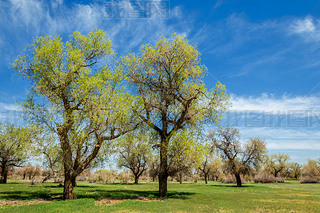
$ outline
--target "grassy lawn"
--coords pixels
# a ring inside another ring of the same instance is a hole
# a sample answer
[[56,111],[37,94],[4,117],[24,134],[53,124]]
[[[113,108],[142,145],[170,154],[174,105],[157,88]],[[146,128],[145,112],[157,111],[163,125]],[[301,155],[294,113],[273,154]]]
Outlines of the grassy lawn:
[[[38,204],[18,206],[5,205],[5,208],[0,208],[0,212],[107,212],[111,211],[120,212],[320,212],[320,184],[302,184],[293,181],[281,184],[248,184],[241,188],[237,188],[229,184],[223,184],[216,182],[211,182],[207,185],[201,183],[185,183],[181,185],[177,183],[168,183],[169,197],[163,200],[157,199],[156,196],[158,187],[158,183],[142,183],[137,185],[129,184],[90,184],[86,182],[78,182],[78,186],[75,190],[78,200],[66,201],[61,200],[63,188],[51,183],[39,184],[32,187],[29,183],[13,182],[12,181],[7,184],[0,185],[0,206],[4,207],[4,199],[7,202],[33,202]],[[105,200],[117,201],[113,205],[104,203],[96,205],[94,201]],[[46,203],[36,203],[43,199]],[[137,200],[143,197],[143,201]]]

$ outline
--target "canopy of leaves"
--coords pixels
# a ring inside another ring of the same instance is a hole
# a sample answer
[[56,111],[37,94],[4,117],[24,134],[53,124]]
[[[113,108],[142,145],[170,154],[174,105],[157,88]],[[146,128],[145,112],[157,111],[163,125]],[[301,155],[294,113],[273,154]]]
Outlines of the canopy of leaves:
[[15,166],[21,166],[30,155],[30,151],[32,147],[33,139],[35,138],[35,134],[34,129],[25,127],[16,127],[11,124],[0,124],[0,165],[7,164],[5,165],[10,167]]
[[[13,68],[18,71],[20,75],[28,79],[32,86],[29,99],[23,105],[23,109],[27,118],[32,122],[49,129],[58,135],[63,148],[64,154],[68,153],[70,159],[74,159],[74,165],[88,165],[97,154],[97,150],[102,146],[101,142],[105,140],[110,140],[118,137],[136,124],[132,120],[133,118],[131,113],[134,97],[124,92],[123,75],[121,70],[107,65],[106,59],[112,59],[115,53],[112,48],[112,43],[106,36],[105,32],[98,30],[93,30],[87,35],[83,35],[78,32],[74,32],[70,37],[69,41],[63,42],[60,36],[49,36],[36,38],[26,53],[20,56],[13,64]],[[64,143],[60,140],[64,137]]]
[[228,97],[225,91],[224,85],[218,82],[212,91],[207,91],[202,80],[206,70],[205,66],[200,63],[200,54],[194,46],[190,45],[186,39],[179,35],[176,35],[169,39],[161,37],[157,43],[153,46],[149,45],[142,45],[139,55],[132,54],[123,58],[122,62],[128,78],[139,97],[140,104],[136,111],[143,121],[155,130],[171,137],[176,130],[187,126],[200,127],[204,124],[218,122],[222,113],[226,108],[226,101]]

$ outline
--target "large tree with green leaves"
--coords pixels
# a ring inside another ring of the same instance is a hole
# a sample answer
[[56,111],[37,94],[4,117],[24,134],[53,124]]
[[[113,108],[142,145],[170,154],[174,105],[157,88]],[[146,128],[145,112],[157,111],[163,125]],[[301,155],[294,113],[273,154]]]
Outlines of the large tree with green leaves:
[[266,145],[264,141],[258,138],[253,138],[249,139],[247,143],[242,146],[240,143],[240,134],[238,129],[230,127],[225,128],[218,128],[217,130],[210,133],[209,137],[212,141],[214,146],[217,150],[221,152],[222,157],[225,161],[225,165],[228,171],[235,175],[238,187],[242,187],[242,183],[240,175],[248,173],[252,168],[259,168],[265,157],[266,149]]
[[120,69],[114,69],[106,64],[113,59],[114,53],[111,42],[103,31],[92,30],[89,34],[85,35],[75,32],[71,35],[69,41],[64,42],[60,36],[49,36],[36,38],[27,52],[22,55],[14,62],[13,67],[19,74],[28,79],[32,86],[30,97],[23,105],[24,111],[31,121],[49,129],[58,136],[62,152],[64,169],[64,190],[63,195],[64,199],[76,199],[73,189],[73,183],[77,176],[88,167],[96,157],[104,142],[117,138],[135,127],[134,117],[131,112],[133,99],[131,95],[123,92],[123,75]]
[[136,106],[135,111],[142,121],[157,133],[160,143],[159,196],[167,196],[168,158],[168,149],[171,138],[181,130],[187,128],[201,128],[203,125],[217,123],[220,119],[222,113],[226,108],[226,101],[228,98],[224,86],[218,81],[211,91],[207,90],[202,79],[206,70],[205,66],[200,63],[200,54],[197,49],[181,36],[176,35],[169,39],[161,37],[154,46],[148,45],[143,45],[140,50],[140,54],[130,54],[123,59],[123,65],[131,85],[137,96],[140,105]]
[[35,132],[33,128],[21,127],[16,127],[11,124],[0,124],[0,172],[1,170],[0,179],[0,183],[7,183],[7,178],[9,169],[13,167],[20,167],[27,159],[30,153],[29,151],[31,150],[33,140],[35,137]]

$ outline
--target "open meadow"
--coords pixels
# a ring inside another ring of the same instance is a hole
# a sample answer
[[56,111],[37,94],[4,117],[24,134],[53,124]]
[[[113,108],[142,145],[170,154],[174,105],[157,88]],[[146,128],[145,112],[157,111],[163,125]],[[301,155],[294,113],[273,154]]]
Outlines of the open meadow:
[[74,188],[78,200],[62,200],[62,195],[63,187],[58,187],[53,183],[36,184],[32,186],[27,182],[21,182],[9,181],[8,184],[1,185],[0,192],[0,212],[320,212],[320,184],[301,184],[296,181],[289,181],[285,183],[265,184],[247,184],[240,188],[236,187],[232,184],[225,184],[210,181],[206,186],[203,182],[194,183],[188,182],[181,185],[175,182],[168,182],[168,190],[169,194],[168,198],[162,199],[157,199],[158,187],[158,183],[122,184],[91,184],[79,181],[78,186]]

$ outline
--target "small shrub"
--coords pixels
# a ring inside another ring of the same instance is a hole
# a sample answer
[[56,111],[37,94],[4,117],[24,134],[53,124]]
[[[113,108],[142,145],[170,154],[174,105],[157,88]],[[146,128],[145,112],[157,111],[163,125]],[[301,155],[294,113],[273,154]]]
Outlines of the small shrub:
[[275,180],[277,183],[284,183],[285,182],[285,178],[283,177],[276,177]]
[[256,183],[275,183],[275,182],[279,183],[283,183],[285,182],[285,178],[281,177],[276,177],[273,175],[267,172],[262,172],[254,176],[253,181]]
[[253,181],[256,183],[272,183],[276,182],[274,175],[271,174],[266,172],[262,172],[254,176]]
[[229,174],[224,177],[222,182],[227,183],[236,183],[236,179],[233,175]]
[[[225,176],[224,175],[222,182],[227,183],[237,183],[236,179],[234,175],[229,174]],[[241,177],[241,181],[242,183],[246,183],[246,180],[244,176],[242,174]]]
[[309,176],[302,176],[300,179],[300,183],[318,183],[319,181],[320,180],[315,177]]
[[131,175],[127,172],[120,172],[118,176],[120,183],[129,183],[131,179],[130,176]]

